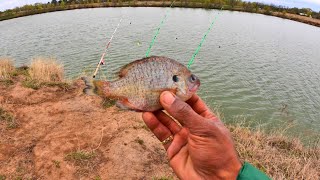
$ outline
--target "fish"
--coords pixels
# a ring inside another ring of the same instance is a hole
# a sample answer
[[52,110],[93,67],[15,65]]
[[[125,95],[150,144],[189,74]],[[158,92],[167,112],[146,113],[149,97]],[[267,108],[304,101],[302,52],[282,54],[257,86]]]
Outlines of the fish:
[[101,80],[91,80],[86,77],[83,77],[86,87],[83,91],[89,95],[96,95],[116,100],[116,106],[122,109],[140,112],[153,112],[162,109],[160,102],[160,94],[165,91],[169,91],[175,94],[181,100],[186,101],[191,98],[194,93],[200,88],[200,79],[195,75],[185,66],[175,60],[166,57],[158,56],[152,56],[142,59],[136,60],[122,67],[119,72],[119,78],[113,82]]

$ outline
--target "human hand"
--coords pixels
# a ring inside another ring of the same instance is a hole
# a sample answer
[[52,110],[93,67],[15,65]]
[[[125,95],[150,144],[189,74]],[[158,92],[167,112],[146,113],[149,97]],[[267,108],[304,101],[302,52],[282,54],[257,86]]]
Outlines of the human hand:
[[173,140],[164,143],[164,147],[167,151],[167,155],[171,166],[177,176],[181,179],[236,179],[242,165],[237,155],[231,135],[227,128],[223,124],[197,95],[193,95],[189,101],[185,102],[181,101],[174,95],[169,92],[163,92],[160,97],[160,101],[164,109],[169,114],[178,121],[182,126],[178,125],[172,118],[162,111],[158,111],[153,113],[149,112],[145,112],[142,116],[144,121],[146,124],[161,142],[168,140],[168,137],[173,136]]

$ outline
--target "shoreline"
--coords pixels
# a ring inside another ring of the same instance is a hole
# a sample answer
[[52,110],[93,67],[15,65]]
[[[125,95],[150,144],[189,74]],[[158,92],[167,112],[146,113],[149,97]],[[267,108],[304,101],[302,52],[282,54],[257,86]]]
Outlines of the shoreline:
[[[124,111],[114,107],[114,103],[109,100],[94,96],[83,95],[82,89],[86,87],[81,80],[75,80],[66,84],[64,78],[54,82],[43,80],[42,85],[36,86],[38,79],[45,75],[35,73],[43,67],[38,61],[29,67],[14,68],[7,60],[7,66],[0,64],[0,105],[0,143],[0,167],[0,179],[125,179],[129,177],[136,179],[177,179],[165,157],[166,153],[162,146],[146,126],[141,118],[141,114],[133,111]],[[283,130],[278,130],[268,133],[261,130],[251,128],[240,122],[236,124],[227,124],[227,128],[231,131],[240,159],[251,163],[274,179],[317,179],[320,175],[319,169],[320,155],[320,149],[319,144],[308,146],[303,145],[299,139],[286,137]],[[64,71],[56,71],[58,64],[51,64],[48,77],[55,77],[60,74]],[[218,116],[220,112],[214,111]]]
[[[29,11],[21,11],[13,14],[5,15],[0,15],[0,21],[10,20],[11,19],[28,16],[46,13],[79,9],[98,8],[103,8],[126,7],[168,7],[171,5],[171,1],[131,1],[127,2],[120,2],[114,3],[110,2],[106,3],[79,4],[77,4],[60,6],[56,6],[48,8]],[[243,12],[258,14],[262,14],[264,15],[277,17],[294,21],[318,27],[320,27],[320,20],[308,17],[306,17],[294,14],[278,12],[266,12],[263,10],[259,10],[255,12],[250,11],[243,8],[226,6],[223,6],[217,4],[198,3],[194,2],[189,3],[181,2],[176,2],[171,8],[195,8],[212,9],[216,9],[220,10],[223,7],[223,10]]]

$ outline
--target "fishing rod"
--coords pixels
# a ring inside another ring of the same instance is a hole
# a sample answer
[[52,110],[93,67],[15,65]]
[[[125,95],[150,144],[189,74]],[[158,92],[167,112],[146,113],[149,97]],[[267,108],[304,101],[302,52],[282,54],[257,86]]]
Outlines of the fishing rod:
[[152,40],[146,53],[146,57],[149,57],[149,52],[150,54],[151,49],[155,42],[155,40],[157,37],[160,31],[160,28],[163,26],[164,22],[167,18],[168,12],[169,14],[169,9],[172,7],[175,2],[176,1],[173,1],[170,6],[168,10],[167,8],[167,10],[164,17],[163,18],[157,29],[157,31],[156,31],[154,36]]
[[213,20],[207,31],[200,42],[200,43],[197,48],[191,59],[189,61],[187,66],[189,70],[190,68],[190,67],[194,62],[196,56],[199,52],[202,46],[202,45],[206,38],[208,34],[211,30],[213,26],[220,14],[223,8],[223,5],[220,10]]
[[93,78],[95,78],[101,65],[104,65],[104,58],[110,45],[115,34],[121,23],[122,19],[122,16],[121,18],[111,37],[107,43],[105,47],[105,49],[101,57],[99,62],[93,75]]

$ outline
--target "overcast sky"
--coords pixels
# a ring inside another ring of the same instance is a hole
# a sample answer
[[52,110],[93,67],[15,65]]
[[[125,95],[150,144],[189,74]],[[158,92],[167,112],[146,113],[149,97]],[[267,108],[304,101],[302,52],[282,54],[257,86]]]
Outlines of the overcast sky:
[[[297,7],[301,8],[303,7],[310,8],[318,12],[320,11],[320,0],[246,0],[244,1],[258,2],[262,2],[267,4],[271,4],[280,5],[291,7]],[[33,4],[39,2],[46,3],[50,1],[48,0],[0,0],[0,11],[3,11],[7,9],[11,9],[16,7],[25,5],[26,4]]]

